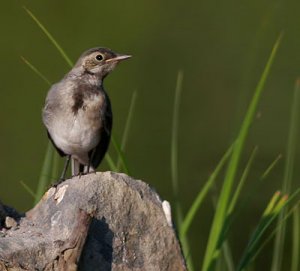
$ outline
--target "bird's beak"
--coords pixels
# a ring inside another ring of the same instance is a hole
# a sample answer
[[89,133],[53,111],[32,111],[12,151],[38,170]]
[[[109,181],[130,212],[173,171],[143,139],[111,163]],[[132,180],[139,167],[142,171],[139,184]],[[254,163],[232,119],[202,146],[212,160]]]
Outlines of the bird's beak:
[[131,55],[126,55],[118,54],[117,56],[106,60],[106,63],[111,62],[117,62],[128,59],[132,57]]

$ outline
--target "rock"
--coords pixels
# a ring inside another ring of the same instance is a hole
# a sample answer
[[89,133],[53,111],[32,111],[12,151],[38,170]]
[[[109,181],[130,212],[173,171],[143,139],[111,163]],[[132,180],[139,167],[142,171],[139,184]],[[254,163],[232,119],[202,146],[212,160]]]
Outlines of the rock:
[[50,188],[37,205],[20,219],[18,227],[13,230],[7,230],[6,234],[0,237],[0,270],[82,270],[87,271],[94,270],[119,270],[176,271],[187,270],[178,240],[172,225],[169,203],[161,200],[155,191],[142,181],[135,180],[124,174],[105,172],[76,177],[65,181],[56,188]]
[[6,216],[5,221],[5,227],[9,229],[11,228],[15,228],[17,225],[17,221],[13,218],[9,216]]

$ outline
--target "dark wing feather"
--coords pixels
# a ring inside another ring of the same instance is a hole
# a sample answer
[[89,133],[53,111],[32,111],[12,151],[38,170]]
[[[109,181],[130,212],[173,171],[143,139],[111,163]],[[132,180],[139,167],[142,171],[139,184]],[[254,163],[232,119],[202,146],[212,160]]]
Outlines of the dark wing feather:
[[106,152],[108,148],[110,142],[112,126],[113,119],[110,101],[108,97],[105,92],[105,95],[106,105],[102,110],[101,114],[102,122],[102,127],[100,131],[100,141],[96,147],[96,148],[92,150],[89,154],[91,160],[90,162],[92,167],[95,169],[97,168],[103,159]]

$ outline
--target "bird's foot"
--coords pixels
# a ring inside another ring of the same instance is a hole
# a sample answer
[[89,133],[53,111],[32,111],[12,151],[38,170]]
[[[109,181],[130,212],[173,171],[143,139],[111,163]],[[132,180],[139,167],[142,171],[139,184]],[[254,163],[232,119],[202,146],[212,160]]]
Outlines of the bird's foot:
[[91,170],[87,172],[81,172],[77,174],[72,175],[72,179],[74,177],[78,177],[80,180],[81,176],[84,176],[90,174],[94,174],[92,173],[96,174],[98,172],[95,170]]
[[78,173],[73,175],[72,174],[72,178],[77,177],[80,179],[82,175],[85,175],[81,172]]
[[49,185],[47,190],[49,190],[51,188],[57,188],[58,185],[65,181],[65,179],[61,178],[59,180],[53,183],[52,183]]

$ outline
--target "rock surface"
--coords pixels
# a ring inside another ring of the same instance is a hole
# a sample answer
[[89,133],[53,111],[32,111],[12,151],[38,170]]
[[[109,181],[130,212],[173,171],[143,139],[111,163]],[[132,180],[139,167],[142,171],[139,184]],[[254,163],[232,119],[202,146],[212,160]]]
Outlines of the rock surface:
[[12,224],[10,229],[3,228],[0,235],[0,270],[99,270],[103,271],[114,270],[180,271],[186,269],[180,246],[171,222],[169,206],[166,201],[162,202],[158,195],[145,183],[133,179],[124,174],[105,172],[76,177],[65,181],[56,188],[50,188],[35,207],[20,218],[17,225]]

